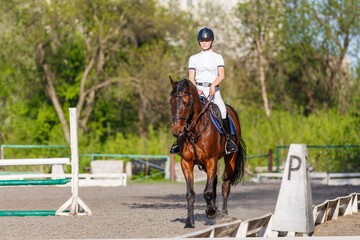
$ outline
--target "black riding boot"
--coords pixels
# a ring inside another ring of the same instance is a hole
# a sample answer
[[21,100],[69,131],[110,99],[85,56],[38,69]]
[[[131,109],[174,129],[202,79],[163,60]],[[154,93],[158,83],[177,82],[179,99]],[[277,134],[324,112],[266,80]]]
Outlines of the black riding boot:
[[170,150],[170,154],[175,154],[180,155],[180,151],[177,141],[171,146]]
[[227,154],[239,151],[235,143],[231,140],[231,136],[230,121],[227,115],[226,119],[223,119],[223,124],[225,132],[226,143],[225,150],[226,154]]

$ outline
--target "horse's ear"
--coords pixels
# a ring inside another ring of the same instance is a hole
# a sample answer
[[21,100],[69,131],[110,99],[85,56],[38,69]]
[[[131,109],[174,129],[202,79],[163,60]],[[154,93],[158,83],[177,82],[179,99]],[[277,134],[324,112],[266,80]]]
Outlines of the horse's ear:
[[171,77],[169,74],[169,77],[172,87],[175,88],[177,84],[176,83]]

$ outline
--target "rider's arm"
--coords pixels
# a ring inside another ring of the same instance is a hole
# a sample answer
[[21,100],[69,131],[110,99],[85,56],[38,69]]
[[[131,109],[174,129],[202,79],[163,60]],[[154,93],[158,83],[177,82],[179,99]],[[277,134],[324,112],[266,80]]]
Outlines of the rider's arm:
[[212,84],[212,85],[216,86],[220,84],[225,78],[225,69],[222,65],[222,67],[218,67],[218,76]]
[[[193,69],[189,69],[189,79],[196,87],[195,76],[196,71]],[[198,89],[198,94],[201,95],[202,93],[202,91]]]
[[219,66],[221,67],[218,67],[218,76],[215,80],[211,85],[210,88],[209,95],[214,95],[215,93],[215,87],[219,85],[225,78],[225,68],[223,66]]
[[189,79],[196,87],[195,78],[195,70],[193,69],[189,69]]

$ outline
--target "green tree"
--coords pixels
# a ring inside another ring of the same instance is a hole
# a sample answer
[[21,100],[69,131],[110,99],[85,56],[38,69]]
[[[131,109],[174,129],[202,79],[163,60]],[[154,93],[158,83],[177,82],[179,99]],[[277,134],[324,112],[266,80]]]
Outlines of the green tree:
[[238,16],[241,24],[240,31],[244,45],[248,50],[252,56],[256,57],[256,67],[258,70],[258,77],[261,87],[261,94],[263,102],[263,107],[267,116],[270,116],[271,111],[268,97],[268,93],[266,85],[266,77],[269,65],[273,58],[280,49],[283,39],[278,37],[283,35],[278,33],[284,30],[282,29],[285,13],[285,1],[277,0],[269,0],[263,1],[257,0],[255,1],[248,1],[239,4],[238,11]]
[[304,104],[308,112],[319,112],[319,107],[328,106],[337,106],[342,112],[345,111],[350,96],[352,91],[350,87],[353,80],[352,73],[348,61],[352,51],[359,50],[355,46],[359,44],[359,1],[309,1],[305,0],[303,1],[292,1],[287,6],[287,19],[285,26],[286,46],[281,56],[278,60],[283,63],[283,70],[288,79],[288,89],[292,90],[291,97],[299,104]]
[[[7,70],[0,77],[9,80],[5,91],[10,92],[11,88],[16,89],[12,95],[14,104],[20,104],[24,117],[31,119],[38,118],[40,122],[48,118],[53,119],[41,135],[47,134],[59,121],[64,135],[68,141],[67,107],[77,106],[80,128],[86,132],[93,131],[105,137],[109,126],[114,131],[132,126],[139,128],[139,132],[145,137],[149,125],[161,126],[169,115],[168,109],[162,109],[156,113],[151,110],[153,105],[168,101],[168,75],[178,71],[178,59],[183,58],[177,46],[169,44],[172,38],[179,40],[186,30],[176,31],[174,26],[181,26],[185,21],[179,13],[172,18],[172,13],[158,6],[155,1],[92,1],[88,0],[66,1],[35,1],[2,2],[0,8],[6,17],[2,18],[2,24],[10,27],[1,29],[4,33],[0,40],[3,48],[1,66]],[[22,97],[18,93],[22,90],[15,84],[19,82],[20,75],[23,86],[30,86],[25,89],[32,97]],[[124,114],[116,106],[126,107],[124,121],[119,121]],[[2,104],[10,110],[10,101],[2,100]],[[42,102],[42,108],[35,109],[38,103]],[[171,52],[177,48],[176,58]],[[40,118],[40,111],[48,113]],[[33,114],[28,116],[29,111]]]
[[[345,75],[350,73],[350,62],[346,63],[345,60],[346,55],[349,53],[351,45],[357,42],[357,46],[360,42],[360,2],[355,0],[328,0],[323,2],[311,1],[308,6],[315,19],[320,30],[320,36],[325,40],[322,48],[326,54],[326,59],[328,64],[324,66],[323,74],[327,90],[327,101],[330,102],[336,100],[339,105],[339,109],[343,111],[346,103],[345,97],[349,92],[350,85],[349,82],[350,78]],[[357,53],[359,49],[353,49]]]

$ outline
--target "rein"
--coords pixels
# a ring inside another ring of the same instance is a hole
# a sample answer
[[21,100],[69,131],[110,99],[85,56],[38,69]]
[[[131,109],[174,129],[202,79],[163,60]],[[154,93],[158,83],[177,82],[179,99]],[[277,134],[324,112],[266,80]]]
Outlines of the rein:
[[[203,166],[200,165],[196,149],[195,144],[197,140],[205,130],[207,127],[209,122],[209,118],[208,118],[204,127],[200,132],[200,133],[194,136],[194,137],[188,134],[189,133],[194,133],[192,132],[195,128],[195,126],[198,121],[203,114],[208,110],[208,107],[211,103],[211,101],[207,101],[206,105],[204,106],[202,110],[193,121],[191,121],[190,125],[188,122],[190,118],[191,114],[191,111],[194,107],[194,100],[192,96],[191,97],[191,102],[186,106],[191,105],[187,115],[186,117],[180,116],[173,116],[173,120],[186,120],[185,123],[184,127],[185,137],[187,137],[191,143],[194,151],[195,159],[196,164],[200,170],[203,170]],[[173,95],[176,97],[182,97],[186,96],[191,95],[191,91],[181,95]]]
[[208,111],[208,107],[211,103],[211,101],[207,101],[206,105],[204,106],[201,112],[200,112],[195,120],[191,122],[191,124],[189,125],[187,130],[189,131],[189,130],[192,126],[192,125],[197,123],[197,122],[200,118],[205,112],[207,109]]

